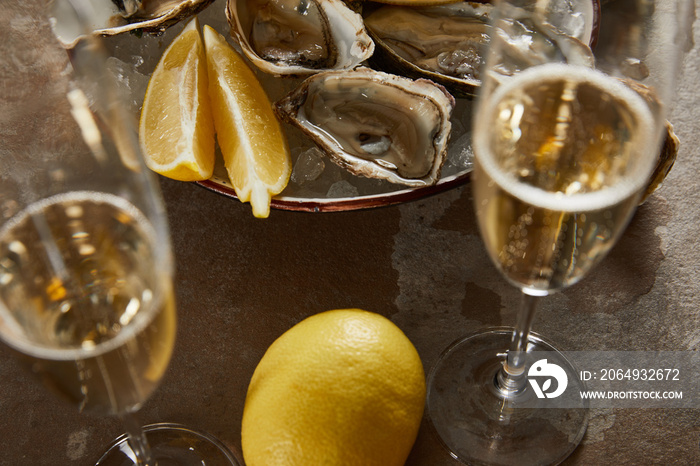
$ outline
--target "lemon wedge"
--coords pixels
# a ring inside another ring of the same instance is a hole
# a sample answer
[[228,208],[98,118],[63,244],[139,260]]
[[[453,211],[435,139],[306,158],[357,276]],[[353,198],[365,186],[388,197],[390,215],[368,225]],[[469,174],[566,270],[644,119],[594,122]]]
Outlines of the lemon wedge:
[[215,147],[214,126],[208,92],[205,48],[199,31],[199,24],[196,16],[173,41],[164,53],[151,76],[144,99],[139,126],[139,140],[147,166],[155,172],[167,177],[183,181],[194,181],[207,179],[212,176],[215,159]]
[[269,216],[271,198],[285,189],[290,177],[292,164],[286,138],[273,111],[271,102],[258,79],[239,53],[235,51],[219,33],[209,26],[204,26],[203,32],[209,80],[209,92],[217,139],[231,183],[240,201],[250,203],[255,217],[264,218]]

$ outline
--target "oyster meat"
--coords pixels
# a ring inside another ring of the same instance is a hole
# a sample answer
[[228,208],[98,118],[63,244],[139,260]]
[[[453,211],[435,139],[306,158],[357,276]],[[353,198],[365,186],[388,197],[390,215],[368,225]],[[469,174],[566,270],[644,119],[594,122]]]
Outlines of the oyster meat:
[[366,31],[360,15],[352,10],[341,0],[228,0],[226,10],[232,36],[239,44],[245,55],[260,69],[273,75],[305,75],[324,70],[353,68],[371,56],[374,50],[374,44]]
[[[136,30],[157,34],[180,21],[199,12],[215,0],[90,0],[85,3],[90,6],[82,14],[94,34],[109,36]],[[74,14],[70,11],[73,7],[65,0],[54,0],[51,14],[54,33],[62,44],[68,48],[72,48],[88,31],[81,30],[72,20]]]
[[311,76],[292,92],[276,103],[276,111],[282,119],[298,127],[320,146],[334,162],[356,175],[382,179],[412,187],[428,186],[436,183],[446,156],[446,149],[451,127],[450,116],[455,103],[454,99],[443,87],[425,79],[414,80],[361,67],[354,70],[322,72]]

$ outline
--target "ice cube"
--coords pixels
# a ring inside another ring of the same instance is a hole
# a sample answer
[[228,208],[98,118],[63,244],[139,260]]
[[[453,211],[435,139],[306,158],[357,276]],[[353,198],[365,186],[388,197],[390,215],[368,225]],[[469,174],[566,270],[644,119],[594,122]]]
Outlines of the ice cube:
[[316,147],[311,147],[305,151],[301,152],[297,158],[292,172],[291,179],[293,182],[300,185],[306,182],[316,180],[325,169],[325,165],[322,152]]
[[586,8],[590,8],[590,0],[570,0],[566,1],[550,1],[546,8],[546,16],[549,23],[565,34],[583,40],[587,32],[587,26],[586,15],[584,12]]
[[359,195],[358,189],[354,186],[347,180],[342,180],[332,184],[329,189],[327,195],[328,198],[334,198],[355,197]]
[[149,80],[149,76],[139,73],[134,66],[115,57],[108,57],[107,62],[107,68],[112,74],[123,95],[128,99],[128,103],[133,111],[137,110],[141,106]]
[[458,138],[451,141],[448,147],[448,151],[447,162],[448,166],[457,168],[460,171],[472,168],[473,160],[474,156],[471,144],[471,133],[465,133]]
[[437,60],[438,65],[446,74],[462,78],[480,79],[479,72],[482,65],[482,59],[479,51],[480,43],[466,41],[459,44],[459,49],[444,52],[438,55]]

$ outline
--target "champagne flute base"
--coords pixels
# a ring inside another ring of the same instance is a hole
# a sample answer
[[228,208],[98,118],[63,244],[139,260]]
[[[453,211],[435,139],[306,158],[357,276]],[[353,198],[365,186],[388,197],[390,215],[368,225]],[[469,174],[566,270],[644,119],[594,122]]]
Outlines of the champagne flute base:
[[584,389],[575,369],[563,355],[536,335],[530,334],[526,352],[546,357],[548,364],[556,364],[566,372],[568,383],[566,392],[575,395],[567,397],[565,404],[539,398],[530,384],[525,384],[520,391],[507,393],[497,387],[496,377],[505,360],[513,333],[513,329],[490,329],[457,341],[447,348],[429,374],[427,408],[431,424],[443,444],[454,458],[466,464],[503,465],[539,465],[558,464],[571,454],[583,438],[588,422],[588,400],[577,400]]
[[[209,434],[193,430],[187,427],[173,423],[158,423],[142,427],[150,446],[152,457],[158,466],[184,466],[197,464],[211,466],[237,466],[241,464],[223,443]],[[98,461],[95,466],[131,466],[136,464],[134,454],[127,440],[127,435],[123,434],[112,442],[108,449]]]

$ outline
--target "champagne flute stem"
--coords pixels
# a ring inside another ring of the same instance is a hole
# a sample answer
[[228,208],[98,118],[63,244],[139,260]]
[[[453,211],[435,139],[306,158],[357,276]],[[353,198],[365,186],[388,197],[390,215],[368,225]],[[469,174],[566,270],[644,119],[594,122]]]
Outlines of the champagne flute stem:
[[506,398],[521,393],[526,387],[526,377],[524,372],[525,360],[524,354],[527,348],[531,326],[534,318],[539,300],[542,296],[546,296],[546,293],[534,294],[523,292],[522,294],[520,306],[515,327],[506,359],[496,375],[495,383],[497,388]]
[[139,466],[156,466],[156,462],[153,460],[150,447],[145,434],[137,417],[132,413],[126,413],[121,416],[121,418],[126,431],[129,446],[131,447],[135,457],[135,464]]

